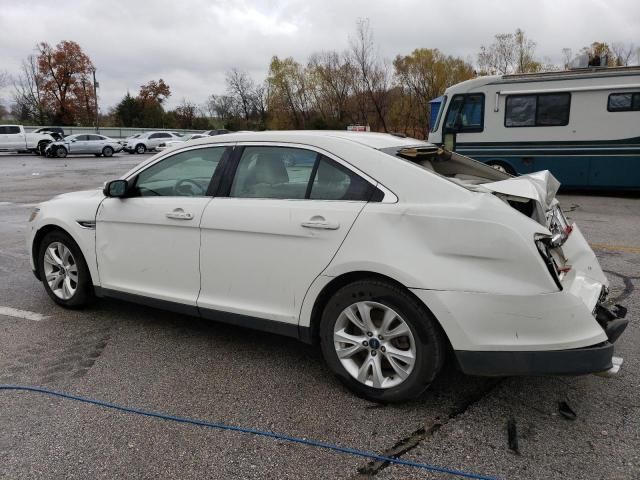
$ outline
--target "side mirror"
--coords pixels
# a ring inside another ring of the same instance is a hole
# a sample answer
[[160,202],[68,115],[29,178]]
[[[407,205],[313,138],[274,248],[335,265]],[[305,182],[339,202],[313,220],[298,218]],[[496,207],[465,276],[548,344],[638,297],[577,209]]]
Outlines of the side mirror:
[[71,142],[74,143],[78,140],[75,139],[71,139]]
[[127,180],[122,179],[113,180],[106,183],[103,192],[105,196],[113,198],[122,198],[126,196],[129,186]]

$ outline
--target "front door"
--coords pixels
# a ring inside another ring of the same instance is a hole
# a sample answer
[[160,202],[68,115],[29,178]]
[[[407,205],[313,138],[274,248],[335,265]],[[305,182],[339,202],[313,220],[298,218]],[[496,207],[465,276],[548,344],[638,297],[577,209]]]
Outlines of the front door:
[[210,200],[209,189],[212,177],[226,150],[224,146],[211,147],[198,147],[176,153],[150,165],[130,179],[130,194],[125,198],[108,198],[103,201],[98,211],[96,221],[96,250],[101,287],[105,289],[139,295],[195,307],[200,284],[199,261],[200,239],[199,223],[205,207]]
[[80,154],[89,153],[88,139],[88,135],[78,135],[72,138],[68,143],[69,153]]
[[201,224],[201,292],[197,304],[203,315],[215,319],[218,311],[228,312],[250,317],[258,317],[296,328],[301,305],[307,290],[314,280],[329,264],[375,187],[340,163],[310,149],[261,145],[244,147],[240,157],[236,154],[231,166],[236,172],[226,191],[212,200],[205,209]]

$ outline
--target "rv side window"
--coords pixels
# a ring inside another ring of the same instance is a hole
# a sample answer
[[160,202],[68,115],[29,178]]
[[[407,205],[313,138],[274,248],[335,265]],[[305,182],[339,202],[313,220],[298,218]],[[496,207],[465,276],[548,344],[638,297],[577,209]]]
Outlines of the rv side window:
[[455,130],[457,132],[482,132],[484,121],[484,94],[480,93],[474,94],[454,95],[450,104],[445,121],[445,129]]
[[505,127],[561,126],[569,125],[569,117],[571,96],[570,93],[549,93],[551,94],[525,95],[510,95],[506,98],[505,121]]
[[630,111],[640,111],[640,92],[629,92],[627,93],[609,94],[607,109],[609,112]]

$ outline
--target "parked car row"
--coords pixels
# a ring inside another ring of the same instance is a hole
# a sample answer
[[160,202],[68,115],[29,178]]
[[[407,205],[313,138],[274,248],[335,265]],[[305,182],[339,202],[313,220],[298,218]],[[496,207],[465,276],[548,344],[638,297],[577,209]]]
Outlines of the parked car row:
[[123,140],[119,140],[100,134],[81,134],[65,135],[63,127],[42,127],[30,133],[26,132],[24,126],[18,125],[0,125],[0,151],[7,151],[21,153],[33,153],[50,157],[63,158],[70,154],[91,154],[108,157],[123,150],[129,153],[137,153],[141,154],[152,151],[160,151],[190,140],[229,133],[227,129],[217,129],[195,134],[181,134],[177,132],[163,131],[146,132],[133,135]]
[[133,153],[143,154],[149,151],[160,151],[170,147],[175,146],[183,142],[211,136],[219,135],[232,132],[225,129],[215,129],[206,131],[202,133],[194,134],[187,134],[183,135],[176,132],[159,131],[155,132],[146,132],[131,136],[121,142],[126,152]]

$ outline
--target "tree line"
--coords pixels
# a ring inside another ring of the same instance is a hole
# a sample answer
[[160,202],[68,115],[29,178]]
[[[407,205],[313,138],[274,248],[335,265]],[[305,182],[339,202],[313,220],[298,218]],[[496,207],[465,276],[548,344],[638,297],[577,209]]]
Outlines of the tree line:
[[[118,104],[99,116],[101,126],[201,129],[224,127],[233,130],[290,129],[343,129],[353,124],[370,126],[372,131],[396,132],[419,138],[427,137],[429,126],[429,101],[443,94],[447,87],[479,75],[526,73],[567,69],[575,55],[571,49],[562,49],[562,64],[558,65],[536,55],[536,43],[521,30],[496,35],[490,44],[481,46],[475,60],[448,55],[436,48],[418,48],[406,55],[397,55],[391,62],[381,57],[368,19],[360,19],[344,51],[324,51],[313,53],[303,63],[291,57],[272,56],[265,79],[258,81],[242,70],[233,69],[226,73],[226,91],[211,95],[202,106],[185,99],[173,110],[166,109],[166,101],[172,94],[170,86],[162,79],[148,81],[132,95],[129,91]],[[13,82],[14,90],[11,116],[23,123],[92,126],[95,122],[96,99],[93,88],[94,65],[88,56],[75,41],[64,41],[53,47],[44,42],[37,45],[35,54],[26,58],[18,75],[13,77],[0,73],[0,85]],[[640,63],[640,50],[632,44],[596,42],[575,52],[593,65],[623,66]],[[0,117],[7,116],[8,112],[0,110]]]

